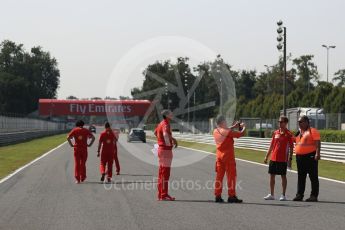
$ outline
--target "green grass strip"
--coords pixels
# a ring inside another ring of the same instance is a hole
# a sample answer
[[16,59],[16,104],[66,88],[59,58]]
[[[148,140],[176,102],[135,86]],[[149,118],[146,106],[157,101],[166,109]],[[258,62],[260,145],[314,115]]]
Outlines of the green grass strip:
[[67,134],[62,134],[36,139],[23,143],[0,147],[0,178],[2,178],[24,165],[26,164],[57,146],[63,143],[66,139]]

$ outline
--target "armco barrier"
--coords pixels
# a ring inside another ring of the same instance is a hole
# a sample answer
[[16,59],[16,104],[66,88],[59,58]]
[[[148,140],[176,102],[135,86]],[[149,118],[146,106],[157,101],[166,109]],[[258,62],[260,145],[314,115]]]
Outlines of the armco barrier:
[[[339,143],[321,142],[321,158],[327,160],[345,163],[345,143]],[[239,148],[252,149],[258,150],[267,151],[269,147],[271,139],[269,138],[259,138],[247,137],[243,137],[238,139],[235,138],[235,147]],[[214,140],[212,135],[206,134],[181,134],[174,131],[173,135],[176,139],[194,142],[210,144],[214,144]]]

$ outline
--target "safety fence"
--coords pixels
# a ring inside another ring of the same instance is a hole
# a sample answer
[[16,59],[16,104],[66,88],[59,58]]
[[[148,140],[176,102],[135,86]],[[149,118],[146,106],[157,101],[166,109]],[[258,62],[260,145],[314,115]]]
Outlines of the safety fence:
[[10,114],[12,115],[6,115],[0,114],[0,146],[2,146],[21,142],[29,140],[36,138],[58,134],[66,132],[66,126],[65,122],[49,121],[37,118],[31,118],[18,115]]
[[27,131],[47,131],[64,130],[65,128],[65,123],[59,122],[50,121],[33,118],[23,117],[8,116],[4,116],[0,115],[0,133],[20,132]]
[[[345,143],[341,143],[321,142],[321,153],[322,159],[339,162],[345,163]],[[269,138],[261,138],[245,137],[241,137],[243,138],[234,139],[234,146],[238,148],[252,149],[255,150],[267,151],[269,147],[271,139]],[[213,136],[208,134],[182,134],[178,132],[174,132],[173,135],[176,139],[181,140],[200,143],[210,144],[214,145],[215,144]]]

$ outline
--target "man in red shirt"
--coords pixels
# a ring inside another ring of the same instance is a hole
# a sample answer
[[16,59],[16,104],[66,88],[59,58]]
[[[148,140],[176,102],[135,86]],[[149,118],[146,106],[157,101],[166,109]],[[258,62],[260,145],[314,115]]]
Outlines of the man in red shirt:
[[109,183],[111,182],[112,174],[113,157],[116,150],[115,148],[116,144],[116,138],[115,134],[112,130],[109,122],[105,122],[105,129],[100,135],[98,147],[98,151],[97,157],[101,156],[100,163],[101,181],[103,182],[104,181],[106,172],[105,169],[107,166],[107,182]]
[[[217,148],[216,153],[216,169],[215,192],[215,202],[220,203],[224,202],[221,196],[223,187],[223,179],[226,172],[227,177],[228,193],[228,203],[242,203],[242,200],[237,198],[236,193],[236,177],[237,175],[236,170],[236,166],[234,150],[234,142],[233,138],[238,138],[244,136],[245,129],[244,124],[241,124],[238,122],[234,125],[232,127],[228,128],[226,120],[223,115],[219,115],[216,119],[216,124],[217,126],[213,133]],[[234,128],[238,128],[242,131],[233,131]]]
[[168,110],[162,110],[163,121],[159,123],[154,132],[155,136],[157,137],[157,141],[159,146],[158,151],[159,164],[158,181],[158,187],[157,185],[158,193],[158,201],[172,201],[176,199],[168,194],[168,184],[170,176],[171,165],[173,156],[172,151],[173,146],[177,147],[177,143],[176,139],[172,137],[170,125],[170,121],[173,116],[172,112]]
[[[68,135],[67,140],[71,147],[74,147],[75,172],[75,178],[77,183],[83,182],[86,178],[86,169],[87,151],[87,147],[90,147],[93,143],[95,139],[95,138],[91,132],[87,129],[83,128],[84,124],[85,123],[81,120],[80,120],[76,122],[76,126]],[[91,141],[88,145],[88,139],[91,139]],[[74,144],[72,143],[72,139],[74,139]]]
[[272,138],[270,147],[268,151],[264,160],[264,163],[267,165],[268,157],[271,156],[268,173],[270,174],[270,189],[271,193],[264,197],[265,200],[275,200],[274,194],[275,178],[276,175],[281,175],[282,181],[282,194],[279,200],[284,202],[286,199],[286,194],[287,180],[286,175],[288,166],[291,167],[291,162],[293,154],[293,143],[294,141],[293,134],[287,129],[288,119],[286,116],[281,116],[279,119],[279,129],[274,132]]

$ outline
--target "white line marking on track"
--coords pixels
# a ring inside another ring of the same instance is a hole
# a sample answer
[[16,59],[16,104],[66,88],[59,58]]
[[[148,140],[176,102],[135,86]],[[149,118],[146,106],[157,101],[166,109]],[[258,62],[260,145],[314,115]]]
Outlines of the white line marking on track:
[[65,142],[54,148],[45,153],[39,157],[35,159],[23,166],[19,168],[13,172],[2,179],[0,180],[0,184],[4,183],[6,181],[15,175],[23,170],[36,162],[45,157],[54,151],[61,147],[68,142],[66,140]]

